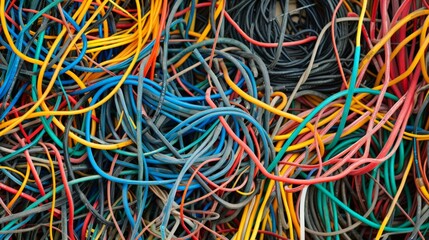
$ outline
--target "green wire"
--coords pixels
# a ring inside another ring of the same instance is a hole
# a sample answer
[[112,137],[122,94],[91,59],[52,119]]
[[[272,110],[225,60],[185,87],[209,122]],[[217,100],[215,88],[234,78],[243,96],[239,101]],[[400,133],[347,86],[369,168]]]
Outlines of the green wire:
[[[353,217],[362,222],[370,227],[377,229],[381,228],[380,227],[380,224],[372,221],[364,217],[346,205],[334,195],[329,192],[326,188],[324,188],[322,184],[313,185],[325,194],[333,201],[338,204],[341,208],[347,212]],[[404,227],[400,226],[398,227],[394,227],[386,226],[385,231],[388,232],[398,233],[403,232],[408,232],[413,231],[414,227]],[[421,226],[421,228],[425,228],[429,227],[429,223],[426,223]],[[406,224],[410,224],[407,220]]]
[[[330,232],[332,231],[331,227],[331,223],[328,204],[328,200],[325,195],[324,197],[318,200],[322,202],[321,205],[325,207],[322,207],[322,208],[324,219],[326,230],[326,232]],[[331,240],[332,239],[330,235],[328,238],[327,236],[327,240]],[[326,185],[325,183],[324,185]]]
[[356,46],[354,56],[353,67],[348,90],[345,91],[347,91],[347,95],[340,123],[336,132],[333,140],[331,143],[327,148],[328,149],[334,147],[337,143],[343,132],[351,106],[353,96],[355,92],[355,87],[357,79],[358,72],[360,59],[361,48],[360,46]]
[[[305,118],[303,120],[293,132],[290,137],[284,144],[278,153],[273,161],[266,170],[271,173],[275,167],[276,167],[283,157],[289,147],[299,134],[304,128],[317,114],[319,112],[329,104],[339,98],[344,96],[348,94],[348,90],[336,93],[332,95],[326,99],[321,103]],[[354,90],[354,93],[367,93],[371,94],[376,95],[380,94],[380,91],[364,88],[358,88]],[[399,98],[387,92],[385,96],[393,100],[397,100]]]

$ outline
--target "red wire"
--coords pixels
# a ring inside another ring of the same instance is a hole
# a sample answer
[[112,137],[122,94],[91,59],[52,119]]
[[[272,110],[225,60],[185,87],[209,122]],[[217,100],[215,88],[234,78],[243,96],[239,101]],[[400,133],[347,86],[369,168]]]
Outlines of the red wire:
[[[0,190],[4,190],[12,194],[15,194],[19,191],[15,189],[4,184],[5,183],[0,182]],[[23,193],[20,194],[20,198],[21,197],[27,200],[32,202],[36,202],[37,200],[37,199],[23,192]],[[61,214],[61,210],[60,210],[56,208],[55,207],[54,212],[56,217],[59,218],[60,218]],[[49,211],[51,211],[50,209]]]
[[340,57],[337,46],[335,36],[335,26],[334,24],[336,20],[336,16],[340,8],[343,3],[343,0],[340,0],[335,9],[334,10],[331,22],[332,22],[331,29],[331,36],[334,52],[337,62],[338,67],[343,81],[344,87],[347,83],[347,80],[343,69]]
[[[62,181],[68,202],[69,206],[69,212],[68,227],[69,231],[68,233],[70,238],[73,239],[77,239],[75,235],[74,234],[74,210],[73,197],[71,193],[70,187],[68,183],[67,178],[65,171],[64,165],[63,163],[61,154],[57,148],[53,144],[49,143],[45,143],[45,145],[52,149],[54,152],[59,168]],[[63,146],[66,147],[68,146]]]
[[[184,85],[180,78],[181,77],[177,77],[175,78],[178,83],[186,93],[190,96],[196,96],[185,86],[187,85]],[[177,71],[174,65],[173,64],[170,66],[174,75],[178,74],[177,73]]]
[[179,211],[180,215],[180,223],[182,227],[190,237],[195,240],[199,240],[198,239],[195,235],[197,232],[198,231],[191,232],[187,226],[186,227],[185,220],[184,210],[185,198],[186,196],[190,185],[194,178],[196,173],[205,165],[207,164],[215,161],[219,159],[210,159],[200,164],[195,170],[194,168],[194,172],[188,181],[182,195],[182,199],[180,205]]
[[[85,236],[88,230],[88,226],[90,221],[93,216],[91,212],[88,212],[86,217],[85,218],[82,228],[81,237],[81,239],[86,239],[86,237]],[[98,200],[94,203],[93,207],[96,208],[97,208],[99,203]],[[88,234],[90,234],[89,232]]]
[[376,21],[378,10],[379,0],[374,0],[372,7],[371,17],[370,26],[370,36],[372,41],[376,41],[375,31],[376,29]]
[[[163,31],[165,27],[166,20],[167,18],[168,4],[167,0],[163,0],[162,10],[160,24],[160,26],[158,32],[155,37],[155,43],[152,51],[149,57],[148,63],[146,65],[144,71],[144,77],[145,75],[146,77],[150,70],[149,78],[148,76],[148,78],[153,80],[154,79],[155,65],[161,41],[161,36]],[[166,30],[169,31],[169,29]]]
[[427,0],[424,0],[422,1],[424,5],[428,10],[429,8],[429,2],[428,4]]
[[[39,193],[43,196],[45,195],[45,191],[42,183],[38,173],[33,162],[28,150],[24,150],[24,155],[26,159],[34,178],[39,191],[41,192]],[[19,137],[16,133],[12,134],[14,135],[16,139],[22,147],[25,147],[25,141]]]
[[[239,26],[231,17],[225,10],[224,16],[228,21],[244,39],[254,45],[267,48],[274,48],[278,47],[279,43],[266,43],[255,40],[248,36]],[[282,45],[283,47],[287,47],[301,45],[314,41],[318,38],[314,36],[310,36],[306,38],[301,40],[300,40],[288,42],[284,42]]]

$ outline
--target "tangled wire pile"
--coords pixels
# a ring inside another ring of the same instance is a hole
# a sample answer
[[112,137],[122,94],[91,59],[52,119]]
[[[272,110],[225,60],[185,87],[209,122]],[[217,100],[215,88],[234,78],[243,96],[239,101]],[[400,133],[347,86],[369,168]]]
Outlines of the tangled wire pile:
[[141,0],[57,0],[35,1],[0,0],[0,239],[244,239],[429,239],[429,181],[428,177],[429,125],[429,77],[427,59],[429,40],[429,3],[425,0],[297,0],[295,7],[290,0]]

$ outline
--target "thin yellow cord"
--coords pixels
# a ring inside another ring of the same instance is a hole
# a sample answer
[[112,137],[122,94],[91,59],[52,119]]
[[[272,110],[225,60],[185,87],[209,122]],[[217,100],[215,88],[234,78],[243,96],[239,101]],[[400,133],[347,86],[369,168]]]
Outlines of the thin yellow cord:
[[12,208],[12,207],[23,192],[26,186],[30,176],[30,167],[28,163],[27,165],[27,169],[24,178],[20,187],[15,195],[8,204],[7,206],[9,209]]
[[396,206],[396,204],[401,194],[407,180],[408,174],[409,174],[414,161],[414,155],[410,153],[410,158],[408,162],[407,166],[402,177],[402,179],[400,185],[396,194],[393,199],[388,212],[383,221],[378,231],[375,239],[378,240],[380,239],[387,224]]

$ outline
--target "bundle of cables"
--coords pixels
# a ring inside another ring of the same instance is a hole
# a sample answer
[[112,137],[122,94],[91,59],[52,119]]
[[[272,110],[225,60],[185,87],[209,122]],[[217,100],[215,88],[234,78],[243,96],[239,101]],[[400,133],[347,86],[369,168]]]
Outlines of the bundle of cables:
[[[334,12],[337,19],[347,17],[347,10],[345,5],[341,5],[336,10],[337,0],[322,1],[308,0],[297,0],[296,9],[290,9],[290,0],[274,1],[268,0],[258,1],[246,0],[244,1],[229,1],[226,8],[228,19],[231,18],[235,21],[226,22],[224,35],[230,37],[244,41],[266,64],[274,89],[291,92],[297,87],[301,90],[315,90],[325,93],[331,93],[339,90],[341,83],[341,77],[336,60],[336,56],[340,58],[343,71],[350,75],[353,61],[354,43],[350,40],[355,37],[356,29],[356,23],[332,21]],[[304,81],[300,80],[307,67],[311,67],[312,71]],[[315,54],[315,60],[311,61],[311,56]],[[336,52],[333,46],[333,40],[336,44]],[[270,45],[265,43],[279,43]],[[332,22],[335,24],[326,26]],[[329,34],[332,29],[333,35]]]
[[335,0],[323,1],[299,0],[293,8],[288,0],[232,1],[168,0],[66,0],[32,1],[0,0],[0,239],[340,239],[429,239],[428,148],[429,132],[427,55],[429,20],[427,1],[395,0]]

